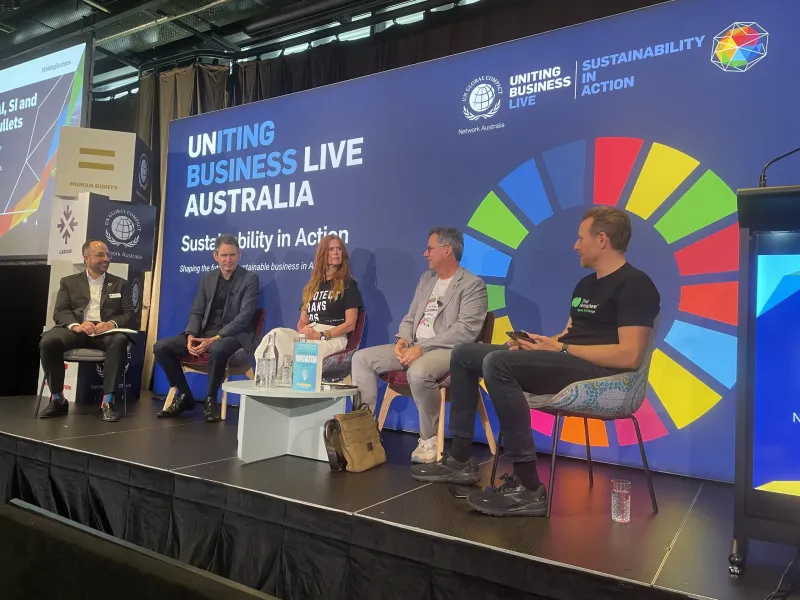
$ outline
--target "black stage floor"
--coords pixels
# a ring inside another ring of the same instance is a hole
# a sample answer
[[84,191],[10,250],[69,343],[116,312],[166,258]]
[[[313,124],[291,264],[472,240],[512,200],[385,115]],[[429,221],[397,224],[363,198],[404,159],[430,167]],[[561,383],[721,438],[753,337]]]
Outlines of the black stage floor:
[[[177,420],[156,419],[157,403],[147,400],[130,403],[128,415],[115,424],[100,423],[94,408],[80,407],[63,420],[34,420],[32,397],[0,398],[0,433],[195,477],[350,515],[404,530],[448,538],[495,550],[498,562],[510,554],[579,576],[606,578],[640,591],[634,597],[668,597],[670,591],[686,597],[721,599],[762,599],[773,591],[786,564],[795,557],[795,549],[764,543],[751,542],[747,575],[736,580],[727,573],[727,557],[732,534],[733,486],[656,473],[654,477],[660,512],[653,516],[643,473],[639,470],[596,464],[594,488],[589,488],[584,461],[559,459],[551,518],[492,518],[470,511],[465,502],[452,496],[446,486],[416,483],[409,475],[408,459],[417,437],[408,433],[384,432],[389,463],[362,474],[331,473],[326,463],[288,456],[245,465],[236,458],[238,410],[231,409],[226,423],[207,424],[201,421],[201,408]],[[633,481],[632,520],[628,525],[614,524],[610,518],[610,479],[625,478]],[[476,445],[476,453],[482,461],[483,485],[488,485],[491,467],[488,448]],[[558,597],[558,577],[533,588],[544,597]],[[550,460],[539,461],[539,476],[547,482]]]

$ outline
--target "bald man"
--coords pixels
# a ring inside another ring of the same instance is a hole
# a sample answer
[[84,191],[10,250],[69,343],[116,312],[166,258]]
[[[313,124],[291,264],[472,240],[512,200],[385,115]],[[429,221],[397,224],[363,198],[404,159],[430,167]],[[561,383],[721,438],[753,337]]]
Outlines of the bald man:
[[113,401],[126,364],[129,339],[125,333],[100,334],[116,328],[127,328],[135,314],[127,281],[108,272],[110,256],[107,246],[100,240],[89,240],[81,247],[86,268],[84,272],[62,278],[55,302],[53,318],[56,326],[44,333],[40,343],[40,358],[51,392],[49,405],[39,414],[39,418],[52,418],[68,415],[68,404],[63,394],[64,378],[64,351],[83,348],[103,350],[106,354],[104,369],[104,393],[101,409],[101,420],[114,423],[120,419]]

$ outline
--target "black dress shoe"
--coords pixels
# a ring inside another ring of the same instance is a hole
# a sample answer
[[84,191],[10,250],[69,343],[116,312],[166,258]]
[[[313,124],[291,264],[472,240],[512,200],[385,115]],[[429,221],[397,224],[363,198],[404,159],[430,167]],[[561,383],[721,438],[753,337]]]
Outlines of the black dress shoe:
[[101,420],[107,422],[115,422],[119,421],[119,415],[115,409],[113,403],[106,403],[101,406]]
[[205,399],[204,415],[206,422],[215,422],[220,420],[220,416],[219,407],[216,401],[216,398],[210,396]]
[[64,416],[68,415],[69,405],[66,399],[62,399],[60,403],[51,398],[49,404],[38,414],[39,418],[44,419]]
[[193,410],[195,406],[195,402],[191,394],[177,394],[172,403],[168,408],[157,413],[157,417],[162,418],[168,418],[175,417],[184,412]]

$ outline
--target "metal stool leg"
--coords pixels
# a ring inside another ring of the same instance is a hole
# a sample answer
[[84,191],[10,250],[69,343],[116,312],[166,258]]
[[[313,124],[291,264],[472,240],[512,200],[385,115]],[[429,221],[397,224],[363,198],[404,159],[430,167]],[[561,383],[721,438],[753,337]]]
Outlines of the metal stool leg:
[[630,417],[634,424],[641,455],[643,466],[645,472],[652,504],[653,512],[658,514],[658,507],[653,484],[651,474],[647,460],[642,438],[638,421],[632,414]]
[[495,488],[495,480],[499,459],[501,446],[502,446],[503,437],[502,430],[498,435],[496,447],[496,451],[494,455],[492,473],[491,472],[490,487],[494,490]]
[[590,487],[593,487],[593,470],[590,439],[589,436],[588,419],[584,418],[585,441],[586,445],[587,458],[589,477]]
[[554,482],[556,463],[557,445],[560,434],[560,422],[562,417],[560,412],[556,412],[553,430],[553,437],[551,455],[551,469],[549,479],[549,484],[547,492],[546,518],[550,518],[552,500],[554,493]]
[[38,414],[42,397],[44,387],[46,380],[46,376],[43,376],[42,383],[40,387],[39,392],[37,396],[37,401],[35,409],[34,418],[38,417]]

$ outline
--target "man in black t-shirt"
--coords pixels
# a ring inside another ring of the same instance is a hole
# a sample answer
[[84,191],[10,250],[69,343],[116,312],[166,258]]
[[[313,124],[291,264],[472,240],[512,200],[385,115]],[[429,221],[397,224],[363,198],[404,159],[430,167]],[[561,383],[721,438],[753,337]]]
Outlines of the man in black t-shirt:
[[571,383],[636,370],[643,360],[654,321],[660,310],[660,296],[654,284],[646,274],[626,262],[625,253],[631,237],[630,219],[625,212],[611,207],[594,207],[584,214],[574,248],[579,254],[582,266],[596,271],[578,281],[571,298],[570,318],[564,330],[556,336],[529,335],[529,339],[517,336],[505,345],[463,344],[454,348],[451,359],[451,398],[450,427],[453,439],[449,452],[436,464],[414,466],[412,476],[419,481],[474,484],[480,480],[476,462],[470,456],[479,391],[479,378],[483,377],[499,419],[507,456],[514,464],[513,474],[505,477],[506,483],[495,491],[474,492],[467,499],[472,507],[489,515],[545,515],[547,496],[536,470],[536,454],[530,424],[530,412],[524,392],[538,395],[556,394]]

